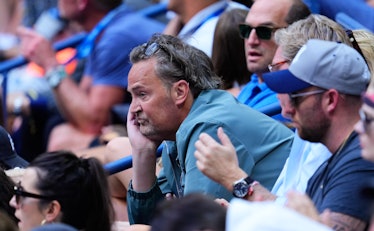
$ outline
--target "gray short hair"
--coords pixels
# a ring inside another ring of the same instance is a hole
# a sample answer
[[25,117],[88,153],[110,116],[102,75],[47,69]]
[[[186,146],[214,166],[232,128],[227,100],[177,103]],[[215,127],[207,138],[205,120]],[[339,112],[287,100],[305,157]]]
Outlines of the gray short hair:
[[352,47],[351,43],[343,27],[334,21],[324,16],[316,14],[313,14],[302,20],[297,21],[290,25],[286,28],[282,29],[276,31],[275,36],[275,40],[278,45],[282,48],[284,58],[291,60],[295,57],[300,48],[310,39],[318,39],[322,40],[331,41],[341,42],[346,44]]

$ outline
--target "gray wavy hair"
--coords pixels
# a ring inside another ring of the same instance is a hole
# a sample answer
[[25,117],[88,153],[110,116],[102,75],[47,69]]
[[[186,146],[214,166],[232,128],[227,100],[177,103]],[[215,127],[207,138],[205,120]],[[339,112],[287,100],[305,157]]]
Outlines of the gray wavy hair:
[[204,90],[221,88],[222,80],[216,75],[210,58],[202,51],[192,46],[185,43],[177,37],[163,34],[156,34],[146,43],[134,48],[130,54],[130,60],[133,64],[145,60],[152,58],[156,58],[157,62],[155,69],[156,74],[168,88],[175,82],[180,80],[184,80],[188,82],[191,91],[195,98]]

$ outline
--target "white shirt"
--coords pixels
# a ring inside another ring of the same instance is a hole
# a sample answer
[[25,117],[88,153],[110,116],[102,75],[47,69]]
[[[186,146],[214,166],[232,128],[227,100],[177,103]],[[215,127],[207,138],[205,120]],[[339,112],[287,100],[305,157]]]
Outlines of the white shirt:
[[211,58],[214,34],[215,28],[219,18],[219,14],[216,13],[222,12],[223,9],[228,10],[235,8],[246,8],[246,6],[235,2],[222,0],[215,3],[207,7],[199,12],[188,21],[177,36],[182,39],[187,43],[203,51]]
[[332,229],[305,216],[295,211],[281,205],[269,201],[263,202],[250,202],[242,199],[234,198],[229,205],[226,218],[226,231],[259,231],[257,230],[265,231],[301,231],[299,230],[308,231],[332,231]]

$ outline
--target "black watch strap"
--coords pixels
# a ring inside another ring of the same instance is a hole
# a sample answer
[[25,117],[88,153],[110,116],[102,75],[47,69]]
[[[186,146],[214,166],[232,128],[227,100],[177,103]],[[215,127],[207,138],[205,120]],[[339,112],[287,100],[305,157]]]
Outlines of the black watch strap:
[[249,185],[251,184],[256,180],[253,179],[249,176],[248,175],[245,179],[244,177],[244,181]]

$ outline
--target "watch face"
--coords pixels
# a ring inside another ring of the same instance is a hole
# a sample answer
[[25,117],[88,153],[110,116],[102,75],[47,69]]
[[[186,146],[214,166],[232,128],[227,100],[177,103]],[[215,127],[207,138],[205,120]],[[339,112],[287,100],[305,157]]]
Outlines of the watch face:
[[56,88],[67,75],[63,66],[59,66],[57,67],[46,74],[46,77],[49,84],[52,88]]
[[57,86],[57,85],[59,82],[59,77],[56,75],[52,76],[52,77],[50,81],[52,86]]
[[244,197],[248,194],[249,186],[245,181],[243,181],[236,183],[234,186],[233,193],[235,197],[243,198]]

